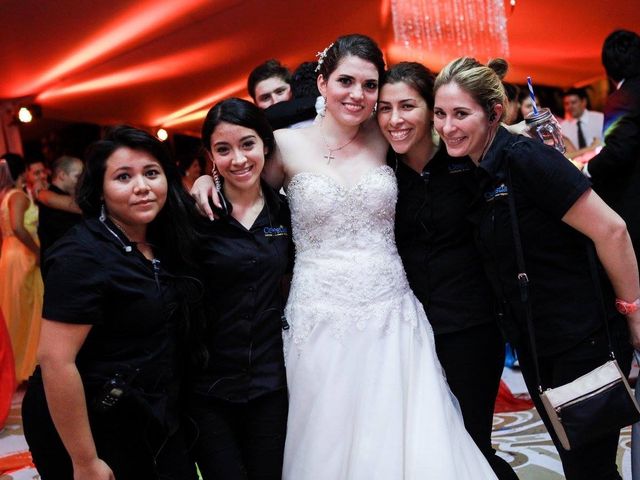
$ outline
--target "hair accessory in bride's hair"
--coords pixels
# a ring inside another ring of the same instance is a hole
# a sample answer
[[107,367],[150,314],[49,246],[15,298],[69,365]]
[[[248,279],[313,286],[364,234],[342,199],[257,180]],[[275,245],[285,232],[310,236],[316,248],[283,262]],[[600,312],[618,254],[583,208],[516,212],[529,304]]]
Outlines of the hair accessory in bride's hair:
[[320,69],[327,55],[328,50],[334,45],[333,41],[329,46],[324,49],[323,51],[317,52],[316,57],[318,58],[317,63],[317,65],[314,71],[317,73]]

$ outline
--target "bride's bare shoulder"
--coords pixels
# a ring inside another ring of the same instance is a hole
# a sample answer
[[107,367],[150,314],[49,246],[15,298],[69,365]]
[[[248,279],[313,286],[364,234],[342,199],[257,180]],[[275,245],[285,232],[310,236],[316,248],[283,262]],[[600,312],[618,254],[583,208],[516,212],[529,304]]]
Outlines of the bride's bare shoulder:
[[287,147],[293,147],[303,142],[308,141],[310,135],[309,134],[312,128],[305,128],[303,129],[279,129],[274,132],[275,139],[279,146],[286,148]]
[[308,152],[314,143],[312,139],[313,137],[312,127],[308,128],[302,129],[286,129],[278,130],[274,132],[276,143],[277,144],[281,154],[283,162],[286,167],[292,163],[296,163],[296,160],[306,151]]

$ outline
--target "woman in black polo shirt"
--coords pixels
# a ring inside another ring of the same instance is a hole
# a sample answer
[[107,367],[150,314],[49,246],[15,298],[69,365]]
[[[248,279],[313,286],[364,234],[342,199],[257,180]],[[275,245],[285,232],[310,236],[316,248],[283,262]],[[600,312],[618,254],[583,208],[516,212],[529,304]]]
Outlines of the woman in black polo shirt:
[[[631,349],[624,320],[614,309],[614,294],[632,308],[640,294],[637,263],[625,224],[592,190],[589,181],[557,151],[535,140],[511,134],[499,124],[505,113],[506,99],[499,75],[506,73],[506,61],[494,60],[487,67],[470,58],[462,58],[452,62],[441,71],[435,82],[435,126],[452,157],[469,156],[478,166],[479,189],[474,220],[477,224],[477,239],[494,292],[503,299],[508,319],[503,326],[518,351],[524,378],[540,415],[545,423],[559,452],[567,479],[603,479],[620,478],[616,468],[617,434],[597,440],[581,448],[564,451],[556,437],[537,393],[537,386],[526,335],[526,319],[517,280],[518,271],[507,196],[512,195],[515,202],[524,258],[530,283],[530,294],[542,385],[546,388],[566,384],[608,360],[608,348],[597,288],[603,291],[611,331],[613,348],[621,368],[628,373],[631,360]],[[587,248],[591,242],[595,245],[598,258],[608,275],[609,283],[603,277],[601,285],[592,278]],[[640,312],[637,308],[626,317],[633,345],[640,347]],[[506,178],[510,170],[511,182]]]
[[436,351],[446,375],[449,386],[459,402],[467,430],[501,480],[518,478],[508,463],[496,455],[491,443],[494,407],[504,363],[504,341],[496,323],[493,298],[473,239],[471,223],[466,218],[473,195],[475,165],[467,158],[457,159],[448,156],[445,148],[439,148],[433,142],[433,74],[420,63],[402,62],[391,68],[385,75],[380,92],[377,118],[382,132],[393,149],[390,156],[390,164],[395,171],[399,188],[396,210],[395,235],[397,245],[411,288],[423,305],[434,331]]
[[201,252],[207,305],[211,308],[208,325],[200,337],[207,346],[209,357],[207,363],[193,373],[190,412],[199,430],[194,456],[205,480],[268,479],[279,480],[281,475],[288,405],[281,335],[284,300],[282,282],[291,267],[292,251],[289,210],[284,199],[260,179],[264,164],[274,147],[273,133],[261,110],[252,103],[232,97],[217,104],[209,111],[202,129],[203,144],[210,153],[221,181],[220,194],[224,197],[227,211],[219,211],[219,219],[206,225]]
[[195,479],[195,468],[189,461],[179,422],[178,393],[182,372],[187,303],[185,297],[197,285],[169,274],[184,271],[195,241],[186,213],[187,198],[175,166],[161,143],[146,132],[122,125],[90,148],[85,173],[78,188],[78,202],[86,218],[51,249],[44,267],[45,288],[42,331],[38,354],[40,365],[30,380],[23,404],[24,431],[36,466],[43,479]]

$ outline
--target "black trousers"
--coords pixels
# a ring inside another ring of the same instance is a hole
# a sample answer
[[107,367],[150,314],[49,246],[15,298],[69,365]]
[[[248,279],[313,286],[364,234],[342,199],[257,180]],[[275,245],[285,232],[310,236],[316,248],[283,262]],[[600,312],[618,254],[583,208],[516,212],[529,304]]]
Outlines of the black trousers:
[[204,480],[281,480],[288,409],[288,393],[284,388],[245,403],[235,403],[207,396],[194,394],[190,403],[190,414],[197,427],[198,435],[194,451],[194,456]]
[[445,372],[450,389],[459,401],[465,426],[470,435],[489,463],[500,480],[517,480],[517,476],[507,461],[498,456],[492,447],[491,438],[495,402],[504,365],[505,343],[496,323],[488,323],[456,332],[435,335],[436,352]]
[[[530,351],[526,344],[516,346],[525,382],[537,409],[559,453],[567,480],[615,480],[622,479],[617,469],[616,460],[619,437],[619,432],[598,440],[581,448],[568,451],[564,450],[554,432],[547,414],[539,397]],[[608,346],[604,326],[602,329],[575,346],[559,354],[538,358],[542,383],[544,388],[560,386],[573,380],[602,364],[608,359]],[[626,325],[622,320],[611,323],[612,348],[623,373],[628,376],[630,370],[633,350],[628,341],[628,333]]]
[[[148,420],[136,409],[129,409],[127,405],[123,405],[112,412],[101,414],[89,413],[91,429],[99,458],[105,461],[113,471],[116,479],[123,480],[191,480],[197,478],[194,464],[188,456],[188,449],[181,430],[170,436],[158,434],[159,430],[155,428],[150,429]],[[41,379],[32,377],[23,400],[22,413],[24,432],[36,467],[43,480],[73,480],[73,467],[69,456],[50,417]]]

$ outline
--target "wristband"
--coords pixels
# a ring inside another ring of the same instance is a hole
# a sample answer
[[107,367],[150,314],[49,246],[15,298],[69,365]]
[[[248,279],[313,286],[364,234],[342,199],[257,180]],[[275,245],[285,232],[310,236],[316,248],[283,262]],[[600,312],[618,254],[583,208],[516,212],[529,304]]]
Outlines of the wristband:
[[615,306],[619,313],[626,315],[632,314],[640,309],[640,296],[634,300],[634,301],[630,303],[620,299],[616,299]]

